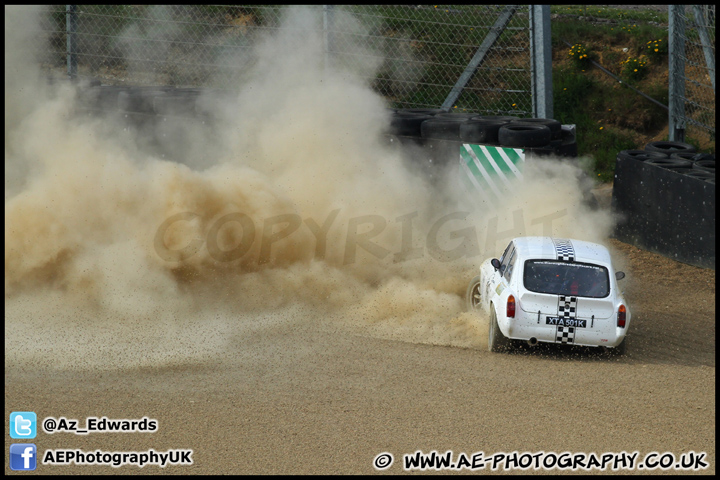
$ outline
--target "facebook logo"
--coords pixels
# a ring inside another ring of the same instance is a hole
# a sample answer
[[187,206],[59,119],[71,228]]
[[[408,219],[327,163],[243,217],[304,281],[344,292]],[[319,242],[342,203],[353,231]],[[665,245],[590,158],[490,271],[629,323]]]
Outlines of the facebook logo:
[[36,437],[36,432],[37,420],[35,412],[12,412],[10,416],[10,434],[11,438],[20,439],[32,439]]
[[36,469],[37,461],[37,449],[35,444],[12,444],[10,447],[10,468],[13,470],[19,470],[24,471]]

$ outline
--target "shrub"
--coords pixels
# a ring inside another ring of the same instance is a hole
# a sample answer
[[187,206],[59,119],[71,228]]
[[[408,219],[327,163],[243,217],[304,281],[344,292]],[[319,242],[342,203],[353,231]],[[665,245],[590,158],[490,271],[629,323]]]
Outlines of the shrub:
[[569,55],[574,66],[579,69],[583,69],[587,67],[590,63],[590,59],[585,48],[582,44],[576,44],[571,47],[568,55]]
[[647,73],[647,60],[642,56],[638,58],[629,57],[621,64],[623,76],[627,79],[634,80],[639,80],[643,78]]
[[649,57],[655,59],[661,59],[667,56],[668,52],[668,43],[666,39],[664,42],[662,38],[657,40],[652,40],[647,42],[646,50]]

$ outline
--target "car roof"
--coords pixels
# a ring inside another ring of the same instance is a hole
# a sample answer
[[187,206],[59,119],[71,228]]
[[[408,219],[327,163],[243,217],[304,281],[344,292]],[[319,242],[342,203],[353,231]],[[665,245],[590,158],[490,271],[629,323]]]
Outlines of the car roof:
[[571,252],[573,261],[595,263],[600,263],[611,264],[611,259],[609,251],[605,246],[595,243],[573,239],[548,237],[530,236],[524,237],[517,237],[512,240],[517,250],[519,255],[527,259],[535,258],[552,259],[559,259],[559,252]]

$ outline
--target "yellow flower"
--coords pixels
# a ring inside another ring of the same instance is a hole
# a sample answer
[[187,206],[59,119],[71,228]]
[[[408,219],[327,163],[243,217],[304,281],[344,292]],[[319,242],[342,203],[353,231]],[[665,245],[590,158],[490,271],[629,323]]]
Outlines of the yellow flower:
[[634,72],[637,72],[639,70],[635,69],[634,68]]
[[565,90],[567,90],[567,88],[562,89]]
[[517,105],[514,103],[511,105],[514,107]]
[[657,48],[653,51],[658,52],[658,49]]
[[600,127],[599,130],[601,130],[605,127]]

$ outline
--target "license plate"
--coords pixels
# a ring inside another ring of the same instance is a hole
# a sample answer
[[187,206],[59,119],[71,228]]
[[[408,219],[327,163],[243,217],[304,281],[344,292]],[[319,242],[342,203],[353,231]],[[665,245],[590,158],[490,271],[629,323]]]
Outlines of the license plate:
[[568,326],[580,328],[587,328],[586,321],[588,320],[572,318],[554,317],[550,317],[549,315],[546,319],[546,324],[549,325],[564,326]]

